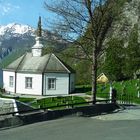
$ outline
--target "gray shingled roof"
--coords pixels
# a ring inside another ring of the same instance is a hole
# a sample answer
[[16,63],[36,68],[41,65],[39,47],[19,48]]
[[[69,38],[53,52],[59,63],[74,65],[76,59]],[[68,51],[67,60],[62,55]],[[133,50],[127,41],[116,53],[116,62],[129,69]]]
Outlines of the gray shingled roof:
[[9,65],[4,69],[2,70],[7,70],[19,72],[37,73],[54,72],[72,73],[74,73],[74,70],[69,66],[68,66],[63,62],[56,56],[53,54],[47,54],[43,56],[39,57],[34,57],[33,58],[32,53],[27,53],[17,59]]

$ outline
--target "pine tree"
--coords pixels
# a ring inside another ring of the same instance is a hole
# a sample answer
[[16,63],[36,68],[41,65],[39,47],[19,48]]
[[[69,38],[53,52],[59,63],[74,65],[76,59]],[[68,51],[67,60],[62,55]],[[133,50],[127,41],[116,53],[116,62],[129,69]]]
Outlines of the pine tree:
[[111,81],[118,80],[122,80],[123,78],[123,74],[122,70],[124,63],[124,54],[123,41],[116,38],[112,38],[108,43],[108,48],[106,50],[106,56],[103,68],[104,73],[106,73]]

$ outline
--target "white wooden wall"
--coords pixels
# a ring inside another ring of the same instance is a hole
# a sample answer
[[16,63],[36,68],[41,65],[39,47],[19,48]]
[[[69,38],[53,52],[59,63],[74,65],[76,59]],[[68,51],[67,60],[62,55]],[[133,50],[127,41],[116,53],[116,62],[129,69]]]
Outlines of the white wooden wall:
[[[17,87],[16,92],[18,93],[25,94],[38,95],[42,95],[42,74],[31,74],[17,73]],[[25,77],[32,77],[32,88],[30,89],[26,89],[25,86]]]
[[[5,71],[3,71],[3,89],[4,87],[6,91],[9,92],[15,92],[15,72]],[[13,76],[14,77],[14,81],[12,82],[14,82],[13,87],[10,87],[9,84],[9,76]]]
[[[46,73],[44,76],[44,82],[43,95],[64,95],[69,94],[69,88],[71,93],[72,92],[73,92],[75,88],[75,74],[70,74],[70,81],[69,79],[69,74],[61,73]],[[25,94],[38,95],[42,95],[42,74],[31,74],[17,73],[16,76],[17,78],[16,83],[17,81],[16,88],[16,93]],[[4,88],[9,92],[15,92],[15,72],[13,72],[3,71],[3,80]],[[48,78],[56,78],[56,89],[54,90],[49,90],[48,87]],[[32,88],[30,89],[26,89],[25,86],[25,77],[32,77]],[[9,87],[9,76],[13,76],[14,78],[14,83],[13,87]],[[69,83],[70,82],[70,85]]]
[[[55,73],[46,73],[44,76],[44,95],[64,95],[69,94],[69,74]],[[56,89],[54,90],[49,90],[48,87],[48,78],[56,78]]]

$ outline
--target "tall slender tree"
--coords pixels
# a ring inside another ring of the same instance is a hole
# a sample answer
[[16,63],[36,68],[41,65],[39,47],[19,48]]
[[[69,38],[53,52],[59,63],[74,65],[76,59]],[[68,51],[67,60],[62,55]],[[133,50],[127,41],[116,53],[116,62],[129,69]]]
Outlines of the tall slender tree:
[[132,78],[133,78],[135,72],[139,69],[140,69],[140,44],[138,42],[138,26],[136,23],[132,29],[131,33],[130,33],[128,45],[126,49],[126,63],[125,72],[127,76],[127,77]]
[[[97,75],[98,59],[103,52],[105,47],[104,42],[106,38],[107,34],[113,23],[118,14],[118,9],[122,6],[118,5],[123,1],[124,3],[124,0],[58,0],[46,0],[44,4],[46,9],[56,14],[54,16],[58,15],[57,16],[51,24],[57,33],[59,33],[65,38],[73,42],[74,43],[83,50],[84,54],[89,60],[91,62],[92,72],[91,76],[92,80],[92,91],[91,91],[93,96],[92,98],[93,104],[96,103],[97,82],[96,81]],[[91,51],[90,52],[84,47],[88,45],[86,44],[90,44]],[[82,37],[82,42],[81,40]]]
[[110,81],[115,81],[122,80],[124,78],[123,73],[123,68],[125,63],[123,62],[125,62],[124,47],[124,42],[121,40],[117,38],[111,38],[107,44],[108,47],[107,48],[105,52],[106,56],[105,54],[105,61],[103,65],[103,70],[108,76]]

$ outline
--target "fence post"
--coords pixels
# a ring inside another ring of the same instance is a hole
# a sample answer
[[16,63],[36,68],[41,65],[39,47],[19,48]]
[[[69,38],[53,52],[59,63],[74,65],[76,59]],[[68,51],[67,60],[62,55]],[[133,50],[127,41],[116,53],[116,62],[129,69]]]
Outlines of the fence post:
[[110,104],[112,101],[112,83],[110,83],[110,89],[109,94]]
[[117,91],[114,87],[112,90],[112,103],[116,103]]

